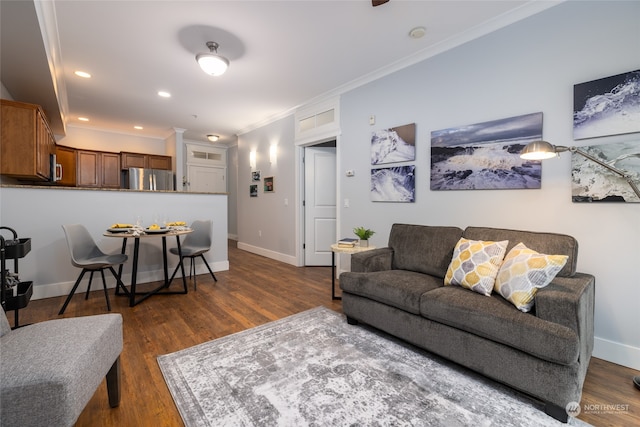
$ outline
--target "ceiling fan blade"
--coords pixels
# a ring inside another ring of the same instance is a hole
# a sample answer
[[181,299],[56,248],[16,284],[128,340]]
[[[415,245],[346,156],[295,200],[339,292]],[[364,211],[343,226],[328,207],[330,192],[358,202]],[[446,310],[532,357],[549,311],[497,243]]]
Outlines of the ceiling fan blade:
[[372,0],[372,6],[375,7],[386,3],[390,0]]

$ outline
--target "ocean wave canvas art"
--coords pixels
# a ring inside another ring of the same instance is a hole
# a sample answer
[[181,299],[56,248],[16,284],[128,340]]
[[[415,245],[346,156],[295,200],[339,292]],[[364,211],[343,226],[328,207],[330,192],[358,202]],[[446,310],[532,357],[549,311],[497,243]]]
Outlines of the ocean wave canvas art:
[[640,132],[640,69],[630,72],[616,75],[592,81],[574,85],[574,98],[573,131],[575,140],[602,136]]
[[371,137],[371,164],[373,165],[400,162],[415,160],[415,149],[416,127],[415,123],[392,128],[373,131]]
[[[572,202],[633,202],[640,203],[640,199],[635,193],[632,187],[625,178],[613,172],[577,153],[572,153],[571,157],[572,173]],[[580,147],[579,149],[628,175],[630,179],[636,186],[640,187],[640,141],[629,141],[631,142],[614,143]]]
[[534,189],[541,187],[541,161],[524,160],[520,158],[520,151],[530,142],[542,139],[542,112],[529,114],[431,132],[431,190]]
[[383,202],[415,202],[415,165],[407,165],[403,166],[371,169],[371,200]]

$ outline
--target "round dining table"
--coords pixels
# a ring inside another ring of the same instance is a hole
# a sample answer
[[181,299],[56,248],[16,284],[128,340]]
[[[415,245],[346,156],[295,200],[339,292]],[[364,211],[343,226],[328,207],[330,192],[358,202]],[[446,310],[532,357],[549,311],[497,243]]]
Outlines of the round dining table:
[[[180,237],[194,231],[189,228],[169,228],[157,230],[144,229],[144,231],[135,232],[131,229],[117,229],[111,228],[102,235],[111,238],[118,238],[122,239],[122,254],[126,254],[127,241],[130,237],[134,239],[131,283],[128,290],[124,285],[116,286],[116,295],[123,295],[129,297],[129,306],[132,307],[140,303],[153,295],[187,294],[188,292],[181,250]],[[164,280],[161,285],[149,291],[139,291],[136,289],[137,283],[138,259],[140,242],[141,239],[157,239],[162,238],[162,245],[164,276]],[[168,289],[171,284],[173,277],[169,278],[167,259],[167,246],[166,239],[169,237],[175,237],[178,251],[178,260],[182,275],[183,289],[179,291],[170,291]],[[123,266],[122,263],[118,269],[118,276],[121,277]]]

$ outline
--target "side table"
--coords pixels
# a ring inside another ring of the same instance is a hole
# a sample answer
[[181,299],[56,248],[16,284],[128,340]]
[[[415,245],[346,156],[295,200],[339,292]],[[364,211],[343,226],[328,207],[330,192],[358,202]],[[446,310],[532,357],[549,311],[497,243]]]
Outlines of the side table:
[[377,248],[374,246],[361,247],[357,245],[353,247],[344,248],[346,247],[341,247],[336,243],[331,245],[332,257],[332,300],[341,300],[342,298],[335,295],[335,268],[336,270],[335,262],[335,253],[343,253],[352,254],[366,251],[371,250]]

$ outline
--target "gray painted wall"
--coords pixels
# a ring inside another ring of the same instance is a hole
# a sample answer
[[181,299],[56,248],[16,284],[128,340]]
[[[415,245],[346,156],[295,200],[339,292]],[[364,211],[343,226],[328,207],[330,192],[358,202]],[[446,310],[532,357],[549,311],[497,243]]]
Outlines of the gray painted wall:
[[[356,172],[353,178],[342,177],[339,190],[340,206],[349,198],[350,206],[339,210],[340,235],[348,236],[355,225],[363,225],[377,231],[371,244],[385,246],[391,225],[395,222],[461,226],[476,225],[566,233],[575,236],[580,243],[579,270],[596,275],[596,356],[640,370],[640,335],[637,331],[637,303],[640,299],[636,265],[640,260],[640,204],[576,204],[571,202],[570,154],[544,162],[542,190],[429,191],[430,131],[542,111],[544,116],[543,138],[559,145],[589,145],[640,139],[640,134],[622,135],[573,142],[572,136],[573,85],[640,68],[640,2],[567,2],[476,40],[341,95],[341,133],[338,146],[339,174],[350,168]],[[285,209],[281,199],[293,196],[295,176],[293,165],[293,118],[287,118],[239,137],[238,239],[249,249],[279,259],[293,257],[295,228],[292,205]],[[411,204],[371,202],[369,196],[369,145],[371,130],[417,123],[416,202]],[[280,140],[280,155],[276,177],[279,186],[287,182],[285,192],[249,199],[249,150],[258,149],[258,168],[268,172],[265,156],[271,139]],[[376,115],[376,126],[369,126],[369,115]],[[264,237],[257,237],[261,228]]]

